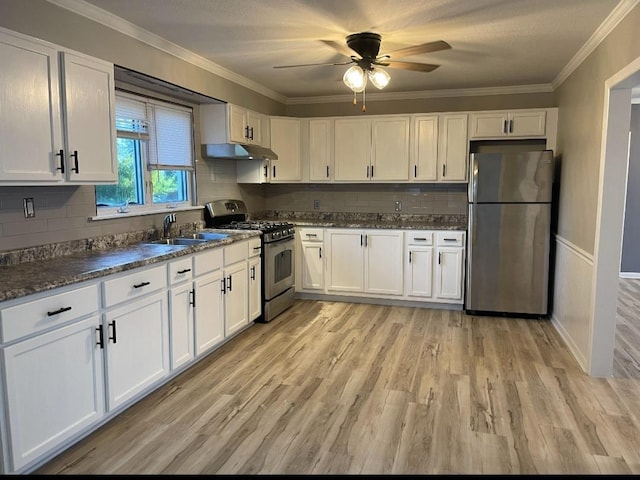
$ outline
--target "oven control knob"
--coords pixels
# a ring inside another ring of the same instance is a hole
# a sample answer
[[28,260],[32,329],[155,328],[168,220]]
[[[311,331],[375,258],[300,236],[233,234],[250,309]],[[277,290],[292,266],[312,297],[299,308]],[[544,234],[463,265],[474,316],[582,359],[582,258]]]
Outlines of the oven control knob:
[[272,233],[272,238],[279,238],[281,236],[281,232],[277,231]]
[[288,231],[289,234],[293,235],[295,233],[295,229],[294,228],[290,228]]

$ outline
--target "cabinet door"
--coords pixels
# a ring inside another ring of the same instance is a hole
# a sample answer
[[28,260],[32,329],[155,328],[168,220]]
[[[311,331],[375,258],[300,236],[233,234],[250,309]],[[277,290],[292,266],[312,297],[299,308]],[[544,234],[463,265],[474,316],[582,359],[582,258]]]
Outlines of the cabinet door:
[[66,52],[61,54],[63,60],[64,80],[63,84],[66,140],[66,171],[68,180],[72,182],[115,183],[118,179],[116,148],[114,71],[112,64],[98,60],[72,54]]
[[438,299],[462,301],[462,278],[464,254],[464,249],[457,247],[438,247],[436,252],[437,262],[435,270],[436,274],[435,283],[436,288],[434,297]]
[[414,118],[414,134],[413,169],[411,172],[411,179],[419,181],[437,181],[438,159],[438,117],[434,115],[432,116],[418,116]]
[[187,282],[171,289],[169,298],[170,302],[170,342],[171,370],[175,369],[191,361],[194,357],[194,310],[193,305],[195,292],[193,282]]
[[334,179],[337,181],[364,181],[370,179],[371,145],[371,127],[370,120],[366,119],[336,119],[334,122],[334,151],[335,173]]
[[432,296],[433,260],[433,247],[425,247],[409,246],[407,257],[407,295],[414,297],[423,297],[428,298]]
[[7,418],[12,470],[17,470],[60,445],[103,417],[104,407],[103,350],[97,345],[99,320],[96,316],[12,345],[2,350],[5,372],[5,393],[7,405]]
[[545,136],[546,116],[546,111],[542,110],[534,110],[530,111],[511,112],[509,120],[509,136],[514,137],[541,137]]
[[374,181],[408,181],[409,159],[409,131],[410,121],[409,117],[393,117],[372,120],[372,155],[370,179]]
[[370,293],[396,295],[402,295],[403,291],[403,231],[378,231],[366,230],[365,235],[365,292]]
[[310,181],[318,182],[329,181],[333,172],[333,166],[331,160],[332,145],[331,142],[331,121],[323,119],[313,119],[309,121],[309,177]]
[[167,293],[163,290],[121,307],[111,310],[105,314],[105,337],[107,358],[108,398],[108,409],[112,410],[131,399],[166,376],[169,371],[169,328],[167,302]]
[[508,126],[508,112],[497,112],[472,113],[470,117],[471,121],[470,133],[469,134],[470,139],[483,138],[497,138],[507,136]]
[[224,279],[222,271],[220,270],[196,279],[195,283],[196,289],[195,312],[195,352],[197,356],[202,354],[221,342],[224,338],[224,301],[222,292]]
[[224,300],[225,320],[225,337],[230,335],[241,329],[249,323],[248,310],[248,302],[249,298],[248,285],[248,270],[246,261],[242,261],[225,269],[226,291]]
[[467,132],[468,126],[468,119],[467,114],[447,114],[439,116],[439,139],[438,154],[440,166],[440,181],[445,182],[466,182],[467,178],[468,150]]
[[59,77],[57,51],[52,47],[0,32],[0,104],[2,111],[0,118],[0,180],[17,182],[62,181],[64,177],[60,168],[62,159],[58,154],[63,148],[59,91]]
[[259,256],[249,259],[249,321],[253,321],[261,315],[262,311],[262,300],[261,283],[262,279],[261,264],[261,260]]
[[288,182],[301,180],[300,145],[300,120],[295,118],[272,117],[270,120],[271,142],[271,149],[278,155],[278,159],[271,162],[271,182]]
[[247,140],[247,114],[246,109],[232,104],[227,104],[228,108],[227,112],[228,118],[229,142],[234,143],[245,143]]
[[362,292],[364,289],[364,234],[359,230],[337,229],[339,230],[329,230],[327,234],[328,256],[327,260],[329,263],[327,271],[329,275],[328,291],[356,292]]
[[271,182],[271,160],[265,159],[259,160],[242,160],[236,161],[236,169],[237,183],[244,183],[265,184]]
[[247,111],[246,118],[247,118],[248,134],[248,140],[250,144],[262,145],[262,117],[259,113],[251,111]]
[[302,242],[302,248],[301,269],[302,289],[309,290],[324,290],[324,272],[323,249],[323,243],[319,242],[307,243]]

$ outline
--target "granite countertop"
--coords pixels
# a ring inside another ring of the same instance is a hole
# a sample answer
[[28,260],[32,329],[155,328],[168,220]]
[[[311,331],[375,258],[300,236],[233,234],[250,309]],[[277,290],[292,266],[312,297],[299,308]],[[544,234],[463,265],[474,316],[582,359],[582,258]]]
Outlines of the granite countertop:
[[[99,250],[85,250],[50,258],[9,265],[0,266],[0,302],[10,300],[53,289],[172,259],[232,243],[260,235],[260,232],[250,231],[224,230],[229,235],[226,239],[215,240],[187,246],[164,245],[137,243]],[[219,230],[206,229],[202,231],[223,232]]]
[[451,214],[423,214],[419,215],[407,214],[331,212],[304,212],[266,211],[259,214],[255,219],[260,220],[285,220],[300,226],[313,226],[327,228],[354,228],[423,230],[467,230],[467,216]]

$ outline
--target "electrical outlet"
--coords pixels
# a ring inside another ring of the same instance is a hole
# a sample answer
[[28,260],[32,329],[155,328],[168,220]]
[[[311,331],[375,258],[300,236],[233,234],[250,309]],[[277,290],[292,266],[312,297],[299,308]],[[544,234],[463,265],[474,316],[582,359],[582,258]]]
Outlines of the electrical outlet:
[[314,210],[318,210],[320,207],[320,201],[318,200],[314,200],[313,202],[313,206]]
[[33,198],[24,198],[23,200],[24,216],[26,218],[30,218],[35,217],[35,211],[34,202]]
[[395,210],[396,212],[400,212],[402,209],[402,202],[400,201],[395,201]]

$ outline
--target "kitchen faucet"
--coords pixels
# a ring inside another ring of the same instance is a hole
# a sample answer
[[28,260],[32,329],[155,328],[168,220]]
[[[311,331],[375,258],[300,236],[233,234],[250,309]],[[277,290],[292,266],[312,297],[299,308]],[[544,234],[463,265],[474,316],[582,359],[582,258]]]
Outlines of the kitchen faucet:
[[170,228],[171,224],[175,223],[176,221],[176,213],[172,213],[165,216],[163,222],[163,238],[167,238],[169,235]]

